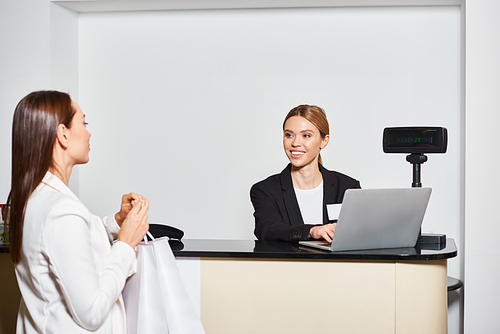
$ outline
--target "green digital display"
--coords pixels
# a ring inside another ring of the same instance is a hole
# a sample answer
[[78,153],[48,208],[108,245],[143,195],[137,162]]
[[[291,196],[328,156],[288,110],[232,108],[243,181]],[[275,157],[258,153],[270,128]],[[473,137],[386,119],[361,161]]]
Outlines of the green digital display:
[[446,128],[438,127],[400,127],[396,128],[384,128],[383,145],[384,152],[389,153],[445,153],[447,145],[447,132]]
[[429,144],[431,145],[436,141],[434,137],[430,136],[432,137],[398,137],[396,141],[397,146],[398,145],[402,145],[401,144],[410,146],[422,144]]

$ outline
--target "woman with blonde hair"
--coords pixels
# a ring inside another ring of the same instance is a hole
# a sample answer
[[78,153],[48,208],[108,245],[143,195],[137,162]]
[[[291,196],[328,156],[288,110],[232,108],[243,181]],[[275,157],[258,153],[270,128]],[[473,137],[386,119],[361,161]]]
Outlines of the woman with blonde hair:
[[149,227],[147,220],[148,200],[134,193],[123,195],[120,211],[103,219],[93,215],[69,188],[68,184],[74,165],[88,163],[90,147],[90,133],[86,127],[85,116],[79,106],[65,93],[54,91],[38,91],[28,95],[19,102],[14,113],[12,139],[12,181],[8,202],[10,214],[10,250],[22,298],[17,321],[17,333],[127,333],[124,308],[121,294],[127,277],[133,272],[136,255],[134,249],[143,238]]
[[346,190],[350,188],[360,188],[359,181],[338,172],[330,171],[323,167],[320,151],[327,146],[329,139],[329,126],[326,115],[323,109],[317,106],[307,105],[299,105],[291,110],[285,118],[283,125],[283,146],[290,163],[280,174],[273,175],[253,185],[250,192],[251,201],[254,207],[255,226],[254,233],[259,240],[274,240],[295,241],[313,239],[324,239],[331,243],[337,223],[328,219],[326,204],[341,203]]

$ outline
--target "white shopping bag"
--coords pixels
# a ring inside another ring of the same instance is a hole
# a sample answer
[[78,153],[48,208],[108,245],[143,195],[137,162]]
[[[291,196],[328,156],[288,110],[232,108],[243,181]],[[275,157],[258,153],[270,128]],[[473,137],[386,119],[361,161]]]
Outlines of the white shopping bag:
[[158,334],[162,333],[177,334],[204,334],[203,326],[193,307],[183,282],[167,238],[154,239],[148,232],[153,241],[145,241],[140,243],[137,248],[137,272],[129,278],[125,286],[123,293],[127,319],[128,334]]

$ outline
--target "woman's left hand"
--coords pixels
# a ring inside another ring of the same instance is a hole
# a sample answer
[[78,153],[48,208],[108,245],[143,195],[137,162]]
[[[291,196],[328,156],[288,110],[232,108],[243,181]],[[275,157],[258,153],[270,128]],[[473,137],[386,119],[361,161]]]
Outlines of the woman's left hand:
[[134,193],[130,193],[122,196],[122,200],[121,207],[120,211],[114,215],[116,221],[120,227],[135,203],[142,200],[147,200],[142,196]]

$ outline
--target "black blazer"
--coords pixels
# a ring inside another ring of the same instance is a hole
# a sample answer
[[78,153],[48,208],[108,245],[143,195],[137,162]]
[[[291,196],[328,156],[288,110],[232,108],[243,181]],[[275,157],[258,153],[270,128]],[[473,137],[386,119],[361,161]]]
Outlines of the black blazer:
[[[254,233],[259,240],[281,240],[288,241],[307,240],[309,235],[309,230],[315,225],[305,225],[303,221],[293,186],[291,175],[291,163],[279,174],[273,175],[264,180],[253,185],[250,191],[251,200],[254,207],[255,226]],[[342,203],[345,190],[352,188],[360,188],[359,181],[338,172],[326,170],[320,163],[319,168],[323,178],[323,224],[332,223],[328,219],[326,204]]]

